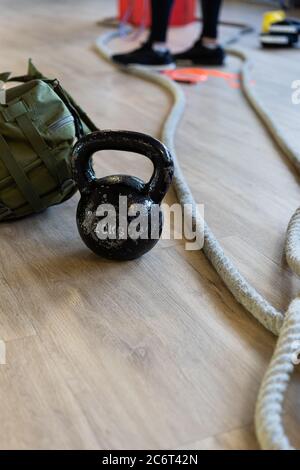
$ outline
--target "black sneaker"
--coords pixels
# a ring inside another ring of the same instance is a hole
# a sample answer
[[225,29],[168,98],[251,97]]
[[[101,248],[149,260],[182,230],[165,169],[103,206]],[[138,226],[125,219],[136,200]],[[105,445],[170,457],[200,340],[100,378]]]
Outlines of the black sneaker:
[[174,55],[175,63],[187,63],[195,65],[214,65],[218,66],[223,65],[225,57],[225,51],[221,46],[217,46],[213,48],[207,47],[203,45],[201,40],[198,40],[190,49]]
[[172,56],[168,50],[162,51],[154,50],[149,43],[145,43],[139,48],[129,53],[113,55],[112,57],[113,61],[114,61],[120,65],[125,66],[135,65],[144,66],[158,70],[173,69],[175,68],[175,64]]

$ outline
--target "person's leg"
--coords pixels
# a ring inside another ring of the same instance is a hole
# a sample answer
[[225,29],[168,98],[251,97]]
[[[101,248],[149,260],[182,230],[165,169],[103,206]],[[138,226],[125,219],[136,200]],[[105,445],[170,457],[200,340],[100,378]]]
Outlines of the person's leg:
[[203,27],[200,37],[190,49],[174,55],[175,60],[179,62],[188,62],[197,65],[223,65],[225,54],[223,48],[218,45],[217,41],[218,29],[217,31],[222,0],[200,0],[202,9]]
[[222,0],[201,0],[202,14],[203,26],[201,36],[202,40],[209,40],[216,41],[218,36],[218,24],[220,11]]
[[151,26],[151,30],[150,35],[148,41],[152,44],[166,44],[168,26],[169,24],[170,16],[174,0],[151,0],[151,19],[152,17]]
[[173,59],[167,47],[166,40],[169,21],[174,0],[151,0],[151,12],[152,22],[150,34],[148,40],[139,48],[126,54],[118,54],[113,56],[113,60],[121,65],[140,65],[152,67],[157,69],[164,68],[174,68],[175,66]]

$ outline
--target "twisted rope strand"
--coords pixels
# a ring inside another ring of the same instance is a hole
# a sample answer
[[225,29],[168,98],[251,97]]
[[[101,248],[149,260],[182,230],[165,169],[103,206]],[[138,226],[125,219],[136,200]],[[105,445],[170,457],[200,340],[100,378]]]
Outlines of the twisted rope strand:
[[289,382],[297,361],[297,357],[300,351],[300,298],[295,298],[289,306],[272,359],[263,379],[258,396],[255,414],[256,433],[261,446],[264,449],[290,450],[293,449],[284,431],[282,420],[284,398]]
[[286,258],[289,265],[293,272],[300,276],[300,208],[298,208],[292,217],[289,223],[287,231],[285,250],[286,254]]

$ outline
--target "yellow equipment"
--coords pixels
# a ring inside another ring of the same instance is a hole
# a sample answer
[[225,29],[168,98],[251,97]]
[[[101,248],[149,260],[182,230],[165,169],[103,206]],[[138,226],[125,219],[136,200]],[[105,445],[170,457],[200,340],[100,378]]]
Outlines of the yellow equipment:
[[282,21],[286,19],[286,14],[284,10],[278,10],[274,11],[269,11],[265,13],[264,13],[263,17],[262,26],[262,33],[269,33],[269,29],[272,24]]
[[264,14],[262,24],[262,31],[260,37],[260,42],[263,47],[291,47],[297,44],[299,38],[300,30],[300,22],[295,19],[291,19],[287,18],[284,10],[276,10],[274,11],[269,11]]

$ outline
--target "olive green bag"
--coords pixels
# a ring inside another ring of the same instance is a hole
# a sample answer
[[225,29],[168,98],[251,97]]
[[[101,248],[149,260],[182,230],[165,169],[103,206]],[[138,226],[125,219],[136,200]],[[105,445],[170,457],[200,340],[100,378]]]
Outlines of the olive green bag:
[[52,205],[58,204],[70,198],[77,189],[72,177],[70,158],[75,139],[97,129],[88,117],[61,86],[57,80],[50,80],[43,77],[29,60],[28,74],[24,76],[9,78],[9,74],[0,74],[1,82],[21,82],[23,83],[5,91],[5,104],[0,104],[0,221],[18,218],[33,213],[37,213]]

